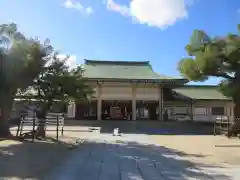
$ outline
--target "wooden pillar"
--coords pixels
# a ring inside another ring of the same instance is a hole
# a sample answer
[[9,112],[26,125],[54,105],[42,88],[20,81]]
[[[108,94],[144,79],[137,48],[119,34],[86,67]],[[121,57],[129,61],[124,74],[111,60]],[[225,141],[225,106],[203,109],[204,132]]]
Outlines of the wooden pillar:
[[231,122],[232,121],[234,120],[234,103],[230,103],[232,104],[228,104],[225,108],[227,109],[227,114],[226,114]]
[[158,119],[161,120],[163,120],[163,87],[161,86],[159,86],[159,115]]
[[102,91],[102,87],[99,83],[97,86],[97,120],[101,120],[102,118],[102,101],[101,97]]
[[67,113],[68,118],[75,119],[76,111],[76,106],[75,102],[71,102],[68,106]]
[[136,87],[134,84],[132,87],[132,120],[136,120]]
[[103,100],[99,99],[97,101],[97,120],[101,120],[102,118],[102,101]]
[[212,106],[207,106],[207,116],[209,121],[213,120],[212,119]]
[[194,112],[193,113],[194,110],[193,105],[193,101],[191,99],[190,101],[190,118],[193,122],[194,118],[194,114],[193,116]]

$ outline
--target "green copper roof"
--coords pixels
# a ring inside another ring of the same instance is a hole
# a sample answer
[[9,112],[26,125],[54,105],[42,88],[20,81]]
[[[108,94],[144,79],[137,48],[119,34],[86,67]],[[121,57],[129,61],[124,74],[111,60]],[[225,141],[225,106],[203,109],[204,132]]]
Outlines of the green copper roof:
[[225,96],[220,92],[218,91],[217,86],[210,86],[192,85],[187,85],[177,88],[175,88],[174,91],[185,96],[189,97],[193,99],[210,100],[229,100],[231,99]]
[[148,61],[144,61],[140,62],[136,61],[103,61],[89,60],[85,60],[84,69],[84,75],[86,78],[99,79],[116,79],[137,80],[170,80],[179,79],[177,78],[170,77],[162,75],[161,75],[153,71],[152,67]]

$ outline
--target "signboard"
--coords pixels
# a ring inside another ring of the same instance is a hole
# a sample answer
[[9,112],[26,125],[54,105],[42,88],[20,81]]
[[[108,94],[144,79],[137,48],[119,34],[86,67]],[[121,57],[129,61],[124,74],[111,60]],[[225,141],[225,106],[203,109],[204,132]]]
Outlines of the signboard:
[[111,119],[122,119],[123,117],[122,112],[120,107],[116,106],[115,107],[111,107],[110,110],[110,115]]

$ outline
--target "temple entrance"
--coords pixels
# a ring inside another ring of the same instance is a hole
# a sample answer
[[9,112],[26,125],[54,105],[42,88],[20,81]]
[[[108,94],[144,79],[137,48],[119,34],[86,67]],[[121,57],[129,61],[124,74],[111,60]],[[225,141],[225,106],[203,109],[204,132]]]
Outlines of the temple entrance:
[[136,104],[136,116],[137,120],[158,120],[158,102],[156,101],[137,101]]
[[95,100],[93,101],[86,101],[79,103],[76,104],[76,115],[75,113],[76,120],[97,120],[97,101]]
[[116,101],[118,100],[113,101],[107,100],[103,100],[102,103],[102,120],[131,120],[132,118],[132,102],[130,101]]

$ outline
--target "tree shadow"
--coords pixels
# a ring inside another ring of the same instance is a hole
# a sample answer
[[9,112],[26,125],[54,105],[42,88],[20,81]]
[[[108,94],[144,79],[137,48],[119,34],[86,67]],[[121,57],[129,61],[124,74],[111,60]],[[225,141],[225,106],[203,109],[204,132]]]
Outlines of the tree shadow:
[[42,141],[37,140],[33,142],[25,140],[26,141],[18,141],[8,140],[0,142],[0,179],[9,179],[13,178],[28,179],[41,179],[45,176],[47,172],[51,171],[53,167],[59,164],[63,160],[64,160],[67,155],[73,148],[72,143],[57,142],[59,143],[54,142],[52,138]]
[[[61,179],[64,177],[70,179],[74,179],[74,176],[78,176],[78,179],[114,180],[126,180],[124,179],[135,180],[137,179],[142,180],[186,180],[190,178],[202,180],[213,179],[222,179],[227,180],[233,179],[229,176],[220,171],[223,167],[194,162],[189,159],[195,156],[199,157],[199,155],[187,154],[161,146],[151,145],[145,145],[134,142],[123,143],[119,142],[113,143],[106,142],[102,143],[98,142],[88,142],[87,144],[83,149],[75,151],[65,162],[65,164],[58,166],[46,179],[53,180]],[[219,171],[213,170],[215,167]]]

